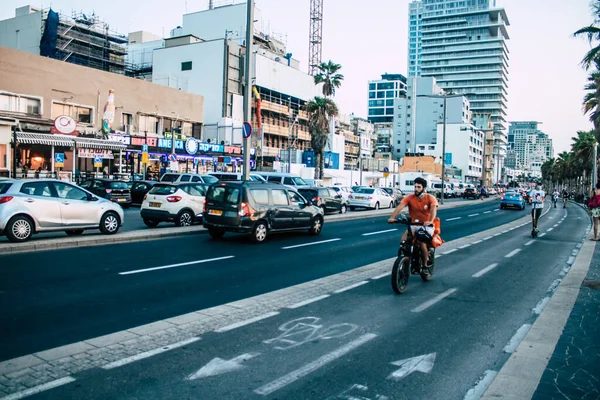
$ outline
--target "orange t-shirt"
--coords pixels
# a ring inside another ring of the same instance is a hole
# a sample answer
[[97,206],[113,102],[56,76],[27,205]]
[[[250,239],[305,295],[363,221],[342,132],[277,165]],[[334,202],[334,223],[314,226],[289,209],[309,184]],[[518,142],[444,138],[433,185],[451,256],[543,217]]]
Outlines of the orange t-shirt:
[[415,194],[406,195],[401,202],[401,206],[408,206],[409,211],[409,215],[413,223],[414,222],[424,222],[429,220],[431,216],[431,211],[434,207],[438,207],[438,203],[436,198],[432,195],[425,193],[420,200]]

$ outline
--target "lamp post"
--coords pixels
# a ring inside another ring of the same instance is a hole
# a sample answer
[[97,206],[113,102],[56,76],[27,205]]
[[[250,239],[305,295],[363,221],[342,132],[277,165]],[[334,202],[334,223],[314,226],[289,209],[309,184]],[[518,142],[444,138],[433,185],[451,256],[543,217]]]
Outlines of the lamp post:
[[291,165],[292,149],[295,148],[295,140],[290,144],[291,139],[293,139],[293,129],[295,125],[298,121],[298,116],[297,114],[293,122],[290,127],[288,134],[288,173],[291,173]]
[[[244,122],[250,122],[251,116],[252,77],[253,55],[253,45],[254,7],[254,0],[247,0],[246,40],[246,56],[244,72],[245,83],[244,90],[243,102]],[[249,137],[243,139],[243,152],[244,156],[243,161],[243,180],[246,181],[250,180],[250,164]]]

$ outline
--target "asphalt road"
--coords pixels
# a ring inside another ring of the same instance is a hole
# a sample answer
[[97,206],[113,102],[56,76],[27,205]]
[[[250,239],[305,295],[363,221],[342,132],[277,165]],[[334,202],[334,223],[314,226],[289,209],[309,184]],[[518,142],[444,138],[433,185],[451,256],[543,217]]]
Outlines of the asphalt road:
[[[276,290],[376,262],[396,255],[401,232],[386,224],[387,217],[365,219],[327,223],[320,237],[314,238],[302,233],[273,235],[262,245],[250,244],[246,237],[230,233],[221,241],[214,241],[205,235],[133,243],[0,256],[0,324],[4,327],[0,332],[0,361],[63,345]],[[469,207],[441,210],[442,238],[452,240],[524,217],[528,212],[497,210],[498,202],[486,202]],[[233,257],[217,261],[120,276],[122,272],[212,259],[222,257]],[[332,240],[333,241],[306,247],[292,247],[312,242]]]
[[[567,220],[548,231],[566,212],[562,209],[552,209],[539,223],[545,235],[532,242],[528,226],[438,258],[435,279],[426,284],[413,275],[406,295],[394,296],[388,279],[380,279],[300,308],[284,310],[277,316],[226,332],[206,334],[196,343],[112,370],[93,370],[79,376],[77,382],[32,397],[38,399],[262,399],[461,399],[487,371],[498,371],[509,356],[503,349],[520,327],[536,319],[532,310],[547,293],[549,287],[559,276],[589,221],[585,213],[579,207],[569,207]],[[285,266],[275,261],[284,251],[269,253],[253,281],[264,287],[267,273],[283,278],[289,270],[302,277],[314,269],[326,273],[352,268],[363,261],[360,256],[370,248],[378,259],[389,257],[398,234],[382,234],[370,239],[359,235],[368,228],[363,220],[362,227],[349,223],[331,224],[327,232],[343,239],[328,246],[311,246],[311,260],[296,262],[302,254],[289,254]],[[521,216],[520,212],[494,212],[466,218],[465,213],[484,212],[493,205],[483,205],[477,210],[448,210],[442,218],[462,218],[444,224],[446,236],[450,239]],[[147,287],[145,276],[160,282],[160,287],[170,286],[171,280],[188,279],[197,287],[202,268],[175,268],[152,274],[133,275],[132,286]],[[243,266],[229,262],[226,272],[237,292],[244,291]],[[218,374],[215,365],[234,358],[241,366]],[[291,237],[273,241],[260,249],[276,248],[302,239]],[[236,245],[252,254],[253,248],[236,239],[214,246],[216,251],[226,244]],[[454,292],[426,308],[427,302],[450,290]],[[478,277],[472,276],[494,262],[497,267]],[[203,367],[208,376],[186,379]],[[217,291],[200,292],[199,298],[215,296]],[[370,228],[381,228],[381,221],[370,221]],[[412,357],[419,357],[420,363],[409,364]],[[161,302],[172,302],[176,297],[168,297]],[[184,296],[184,291],[177,291],[177,298]],[[134,301],[137,293],[131,293],[130,300]],[[128,313],[124,303],[121,313]]]

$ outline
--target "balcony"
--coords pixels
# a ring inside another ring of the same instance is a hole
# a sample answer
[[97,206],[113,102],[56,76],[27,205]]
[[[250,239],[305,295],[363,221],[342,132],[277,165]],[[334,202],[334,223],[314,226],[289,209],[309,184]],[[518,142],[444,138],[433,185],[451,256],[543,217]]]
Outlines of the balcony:
[[285,105],[280,104],[271,102],[270,101],[262,100],[261,103],[261,109],[271,111],[277,113],[286,115],[290,115],[289,107]]

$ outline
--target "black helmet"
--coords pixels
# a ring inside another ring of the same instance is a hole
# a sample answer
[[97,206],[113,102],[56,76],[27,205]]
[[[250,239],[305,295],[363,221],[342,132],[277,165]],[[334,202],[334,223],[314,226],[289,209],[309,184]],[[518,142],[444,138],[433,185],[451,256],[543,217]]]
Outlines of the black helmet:
[[423,242],[428,243],[432,240],[432,235],[423,227],[418,228],[415,233],[415,238],[419,241]]

